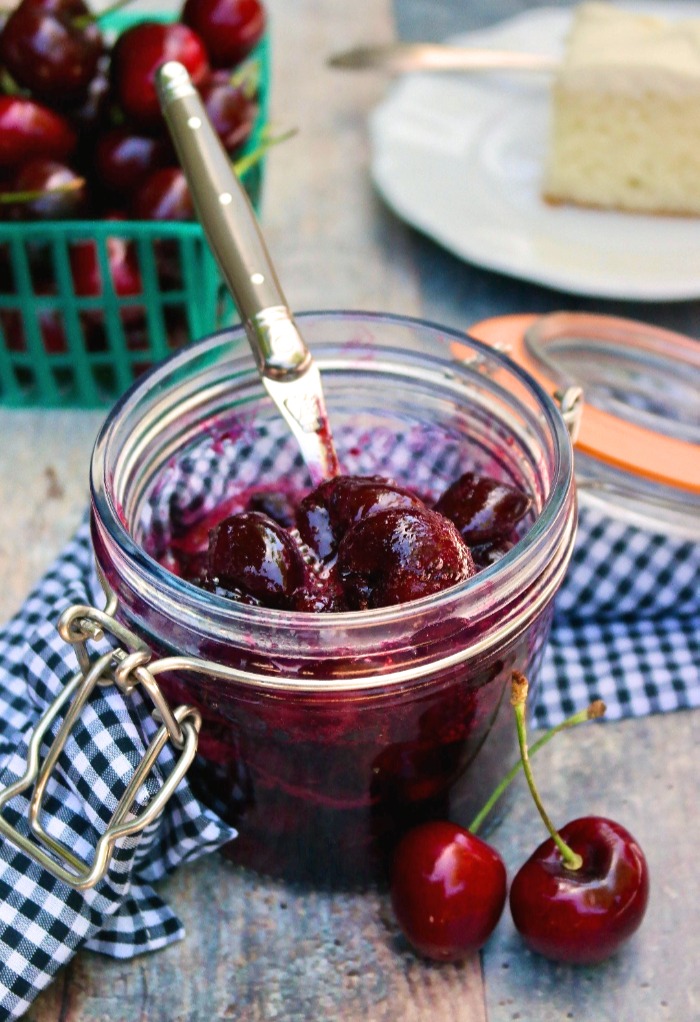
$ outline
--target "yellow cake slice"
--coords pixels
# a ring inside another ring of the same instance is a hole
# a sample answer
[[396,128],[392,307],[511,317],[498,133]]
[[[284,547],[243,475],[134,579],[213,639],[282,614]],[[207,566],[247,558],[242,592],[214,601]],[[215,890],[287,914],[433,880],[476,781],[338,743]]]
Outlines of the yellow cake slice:
[[657,17],[628,11],[603,2],[588,2],[576,9],[567,41],[563,63],[553,82],[549,148],[543,184],[543,197],[550,202],[665,214],[700,215],[700,18],[673,22]]

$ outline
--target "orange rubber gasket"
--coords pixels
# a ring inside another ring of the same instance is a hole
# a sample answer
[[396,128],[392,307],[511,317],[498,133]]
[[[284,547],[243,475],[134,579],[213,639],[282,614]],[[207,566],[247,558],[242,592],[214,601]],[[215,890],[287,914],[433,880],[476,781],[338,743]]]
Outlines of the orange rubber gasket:
[[[696,444],[661,434],[617,417],[592,405],[585,403],[576,448],[597,459],[632,474],[695,494],[700,494],[700,452]],[[474,324],[466,331],[470,336],[500,350],[528,372],[548,393],[553,394],[557,386],[526,348],[525,333],[541,316],[537,314],[513,314],[489,319]],[[665,333],[674,343],[697,348],[698,343],[679,334]],[[457,358],[469,356],[472,352],[455,341],[451,347],[452,353]],[[586,335],[586,340],[595,342],[596,337]]]

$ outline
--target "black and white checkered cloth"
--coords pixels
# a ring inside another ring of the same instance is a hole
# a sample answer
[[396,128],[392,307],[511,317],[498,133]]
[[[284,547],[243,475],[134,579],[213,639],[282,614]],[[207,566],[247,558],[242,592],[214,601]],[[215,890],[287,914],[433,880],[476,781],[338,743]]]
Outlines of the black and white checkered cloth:
[[[647,534],[586,511],[582,517],[573,563],[559,597],[535,712],[537,725],[550,726],[598,696],[607,702],[609,719],[700,705],[700,546]],[[0,1022],[22,1016],[36,995],[81,946],[124,959],[183,937],[181,925],[151,886],[182,863],[217,849],[236,834],[196,800],[184,780],[161,817],[142,833],[118,842],[109,875],[90,891],[78,892],[55,878],[7,840],[0,839]],[[54,629],[62,611],[75,603],[103,606],[85,524],[0,636],[0,787],[8,786],[24,773],[29,734],[38,717],[76,670],[75,656]],[[45,824],[50,833],[88,860],[156,726],[138,691],[126,698],[112,687],[96,689],[78,721],[47,791]],[[185,526],[228,497],[225,479],[244,489],[262,476],[286,478],[291,485],[301,468],[296,450],[260,433],[191,452],[165,472],[141,523],[156,547],[175,522]],[[353,472],[408,477],[423,491],[450,482],[460,471],[459,445],[446,443],[443,436],[432,446],[433,460],[421,456],[415,445],[425,445],[425,430],[419,439],[409,435],[398,450],[393,436],[356,437]],[[4,810],[7,820],[26,833],[27,799],[17,795]],[[160,758],[155,787],[173,766],[173,754],[167,744]],[[144,789],[137,801],[146,802],[150,792]]]
[[[9,841],[0,838],[0,1020],[19,1018],[56,973],[82,946],[123,959],[164,946],[185,936],[180,922],[151,886],[181,864],[214,850],[236,834],[197,801],[186,782],[181,782],[163,815],[140,834],[117,841],[110,873],[93,889],[81,893],[55,878]],[[55,626],[62,611],[73,604],[104,605],[95,573],[88,528],[84,525],[9,624],[0,633],[0,785],[4,788],[25,774],[28,738],[38,718],[78,668],[74,653],[59,636]],[[81,714],[47,789],[45,824],[47,831],[88,862],[99,836],[103,832],[134,769],[157,728],[148,705],[137,690],[125,698],[112,686],[96,690]],[[4,808],[5,819],[26,834],[28,799],[18,795]],[[175,753],[167,742],[151,778],[150,791],[159,786],[174,766]],[[145,789],[136,798],[143,805],[150,795]]]

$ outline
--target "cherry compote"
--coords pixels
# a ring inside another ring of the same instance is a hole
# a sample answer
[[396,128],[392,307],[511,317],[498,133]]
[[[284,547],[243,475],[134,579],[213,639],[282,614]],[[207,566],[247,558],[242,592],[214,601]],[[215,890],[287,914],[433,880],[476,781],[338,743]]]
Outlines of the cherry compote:
[[479,543],[480,564],[489,550],[493,561],[508,551],[515,538],[514,527],[530,507],[530,498],[519,490],[470,471],[448,488],[433,507],[417,494],[382,477],[340,476],[326,481],[299,499],[270,491],[250,495],[246,510],[216,516],[173,542],[166,565],[191,582],[240,602],[273,608],[317,612],[357,611],[396,605],[434,594],[468,580],[478,569],[463,533],[468,522]]

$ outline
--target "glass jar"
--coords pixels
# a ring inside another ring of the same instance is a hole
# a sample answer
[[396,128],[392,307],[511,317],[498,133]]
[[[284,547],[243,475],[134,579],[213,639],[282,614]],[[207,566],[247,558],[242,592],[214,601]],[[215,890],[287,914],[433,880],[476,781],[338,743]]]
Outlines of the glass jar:
[[[140,380],[111,411],[96,442],[91,469],[93,542],[98,566],[118,601],[117,617],[159,655],[186,655],[224,666],[227,673],[178,671],[158,677],[169,698],[198,706],[203,716],[198,762],[190,777],[196,792],[239,829],[227,852],[236,861],[287,879],[352,884],[378,877],[398,834],[419,820],[444,815],[466,824],[517,754],[508,687],[513,669],[529,675],[533,688],[550,622],[553,597],[564,576],[573,544],[576,516],[571,447],[566,427],[554,403],[532,378],[503,356],[464,335],[406,317],[325,311],[297,318],[321,370],[329,416],[344,473],[387,476],[434,498],[465,470],[480,471],[516,485],[532,496],[533,509],[515,545],[498,561],[461,585],[411,603],[358,612],[310,614],[241,605],[187,583],[161,564],[172,536],[188,532],[263,482],[296,490],[310,487],[294,442],[261,385],[241,328],[194,343]],[[458,360],[450,352],[461,341]]]

